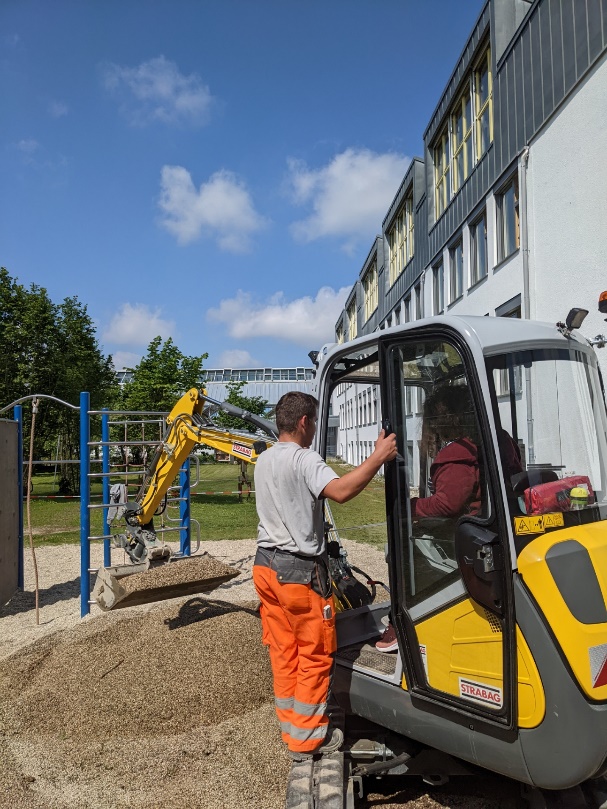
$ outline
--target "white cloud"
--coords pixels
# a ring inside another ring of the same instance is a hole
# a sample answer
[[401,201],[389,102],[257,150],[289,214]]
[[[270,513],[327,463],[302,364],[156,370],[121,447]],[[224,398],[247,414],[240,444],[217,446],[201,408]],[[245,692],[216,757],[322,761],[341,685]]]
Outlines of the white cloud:
[[220,356],[217,367],[222,368],[257,368],[262,367],[259,361],[252,357],[248,351],[239,349],[225,350]]
[[140,362],[143,354],[124,351],[117,351],[112,354],[113,365],[115,370],[121,370],[124,368],[135,368]]
[[162,55],[144,62],[135,67],[122,66],[112,63],[103,65],[101,69],[103,85],[121,99],[123,111],[134,125],[143,125],[157,121],[169,124],[182,123],[205,124],[208,120],[213,98],[208,87],[197,73],[186,75],[180,73],[177,65]]
[[291,227],[292,234],[298,241],[308,242],[325,237],[336,237],[343,240],[343,248],[350,252],[361,240],[366,241],[380,230],[385,212],[400,184],[410,161],[406,156],[393,153],[379,154],[367,149],[350,148],[335,156],[327,165],[318,169],[309,169],[304,162],[291,159],[288,163],[288,181],[295,204],[311,206],[311,212],[306,218],[296,222]]
[[64,116],[68,114],[68,106],[64,102],[56,101],[50,101],[48,105],[48,110],[50,115],[54,118],[59,118]]
[[307,296],[290,301],[285,300],[284,292],[277,292],[268,302],[255,302],[250,293],[239,290],[234,298],[222,300],[218,308],[208,310],[207,315],[210,320],[225,324],[231,337],[238,339],[256,337],[272,337],[282,340],[287,340],[310,349],[319,347],[325,343],[334,341],[335,323],[342,309],[351,287],[344,287],[336,291],[329,287],[322,287],[314,297]]
[[22,139],[17,143],[17,147],[19,151],[28,156],[32,155],[40,149],[40,145],[39,142],[32,138]]
[[196,189],[189,172],[183,166],[164,166],[161,171],[161,192],[158,204],[162,212],[161,225],[176,238],[179,244],[187,244],[199,238],[201,234],[215,238],[220,248],[230,252],[247,252],[251,246],[251,235],[266,226],[266,220],[256,211],[246,186],[231,172],[224,170],[218,171]]
[[174,334],[176,322],[162,318],[160,309],[151,310],[147,305],[125,303],[113,317],[109,325],[103,333],[103,342],[119,345],[127,346],[131,348],[148,345],[153,338],[159,335],[165,340]]

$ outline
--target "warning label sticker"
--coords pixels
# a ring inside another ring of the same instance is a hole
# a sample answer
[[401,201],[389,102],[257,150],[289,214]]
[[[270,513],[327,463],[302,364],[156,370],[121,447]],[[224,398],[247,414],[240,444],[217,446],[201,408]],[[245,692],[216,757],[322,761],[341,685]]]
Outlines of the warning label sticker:
[[593,688],[598,688],[607,684],[607,644],[601,644],[601,645],[589,648],[589,654],[592,684]]
[[460,677],[459,682],[460,696],[479,702],[497,707],[502,707],[503,701],[502,690],[499,688]]
[[515,534],[519,535],[544,533],[546,529],[565,526],[562,512],[555,512],[536,516],[514,517]]
[[233,443],[232,448],[232,452],[251,458],[253,452],[252,448],[236,443]]

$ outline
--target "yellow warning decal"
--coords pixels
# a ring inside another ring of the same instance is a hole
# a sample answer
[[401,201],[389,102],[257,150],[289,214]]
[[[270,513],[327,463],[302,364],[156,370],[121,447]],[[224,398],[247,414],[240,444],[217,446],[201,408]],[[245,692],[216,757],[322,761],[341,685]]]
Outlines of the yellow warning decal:
[[563,513],[558,512],[536,516],[514,517],[515,534],[520,535],[544,533],[546,529],[560,527],[564,525]]
[[556,512],[554,513],[550,513],[543,515],[545,529],[551,528],[562,527],[564,526],[564,518],[562,512]]

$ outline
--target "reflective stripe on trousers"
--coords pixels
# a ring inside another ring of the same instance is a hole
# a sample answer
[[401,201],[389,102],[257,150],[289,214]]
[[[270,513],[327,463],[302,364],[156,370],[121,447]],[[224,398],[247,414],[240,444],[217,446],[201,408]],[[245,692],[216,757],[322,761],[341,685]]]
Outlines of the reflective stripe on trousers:
[[[326,599],[314,592],[310,584],[291,583],[279,584],[275,570],[255,564],[253,568],[253,579],[261,604],[261,615],[264,644],[268,645],[273,674],[276,712],[281,726],[283,740],[293,752],[311,752],[321,745],[326,734],[328,721],[326,706],[331,681],[336,645],[334,609],[332,597]],[[331,618],[324,618],[323,611],[329,605],[331,609]]]

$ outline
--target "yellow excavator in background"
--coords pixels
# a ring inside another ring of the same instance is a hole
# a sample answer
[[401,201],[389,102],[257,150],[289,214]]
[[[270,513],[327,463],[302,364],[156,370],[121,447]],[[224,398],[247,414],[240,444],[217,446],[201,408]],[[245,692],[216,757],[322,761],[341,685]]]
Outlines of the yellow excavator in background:
[[[260,454],[277,439],[276,425],[271,421],[227,402],[221,402],[209,397],[204,389],[192,388],[179,399],[166,419],[167,430],[155,453],[134,501],[118,504],[126,525],[124,531],[113,535],[114,546],[123,549],[130,561],[126,564],[99,568],[91,599],[104,611],[212,590],[236,575],[237,570],[222,577],[199,578],[184,574],[182,582],[171,579],[170,583],[152,587],[145,581],[139,591],[125,589],[123,579],[170,562],[183,562],[181,569],[185,574],[188,557],[173,553],[170,548],[155,532],[153,518],[165,509],[167,494],[183,464],[197,445],[205,445],[253,466]],[[212,417],[218,410],[239,418],[252,425],[258,432],[250,433],[238,430],[226,430],[214,423]]]

